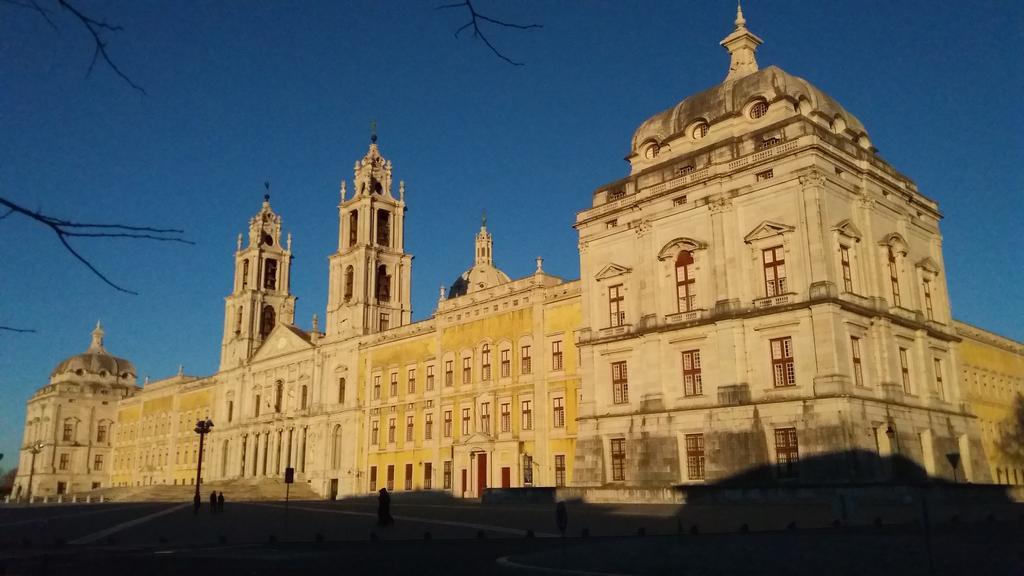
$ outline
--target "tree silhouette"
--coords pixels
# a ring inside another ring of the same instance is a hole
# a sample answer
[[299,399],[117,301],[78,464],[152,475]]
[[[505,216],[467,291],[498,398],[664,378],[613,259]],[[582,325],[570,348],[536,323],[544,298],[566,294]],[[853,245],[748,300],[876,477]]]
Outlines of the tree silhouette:
[[489,17],[477,11],[470,0],[437,6],[439,10],[459,8],[467,8],[471,20],[456,30],[454,35],[457,39],[463,31],[472,28],[473,32],[473,37],[482,40],[487,47],[497,56],[509,64],[516,66],[523,66],[522,62],[513,61],[494,46],[480,28],[481,22],[489,23],[497,26],[521,30],[538,29],[543,27],[538,24],[516,24]]
[[1013,412],[1005,421],[1003,430],[996,444],[999,451],[1012,463],[1024,465],[1024,395],[1017,393],[1014,400]]

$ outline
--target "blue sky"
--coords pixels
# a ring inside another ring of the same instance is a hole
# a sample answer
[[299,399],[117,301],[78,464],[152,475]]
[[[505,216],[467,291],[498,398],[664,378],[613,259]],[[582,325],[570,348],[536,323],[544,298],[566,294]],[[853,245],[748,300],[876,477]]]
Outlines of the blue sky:
[[[273,184],[272,204],[293,236],[292,290],[298,297],[296,321],[303,328],[326,307],[327,257],[337,246],[337,188],[367,148],[370,120],[378,121],[381,149],[407,184],[407,248],[413,255],[414,319],[432,314],[439,284],[447,285],[472,262],[472,243],[481,212],[486,209],[498,264],[514,278],[530,273],[539,254],[549,272],[569,278],[579,276],[573,217],[599,185],[623,177],[631,133],[642,120],[724,79],[729,58],[717,42],[731,31],[735,4],[722,2],[503,2],[476,0],[478,11],[510,21],[544,25],[536,31],[485,29],[493,43],[524,67],[506,65],[467,33],[457,40],[452,33],[468,19],[464,10],[435,10],[436,2],[81,2],[82,9],[125,28],[108,36],[110,55],[149,95],[141,97],[101,64],[87,77],[92,39],[66,13],[54,12],[57,32],[33,12],[0,2],[0,195],[51,214],[81,221],[121,222],[183,228],[194,246],[109,240],[79,241],[75,245],[114,280],[141,295],[115,293],[69,256],[50,231],[15,215],[0,222],[0,324],[34,328],[35,334],[0,334],[0,450],[10,466],[21,439],[25,401],[63,357],[84,351],[97,318],[105,322],[108,351],[135,361],[141,376],[166,377],[182,363],[189,374],[211,374],[218,363],[224,297],[230,289],[235,238],[259,207],[266,179]],[[1024,38],[1024,3],[1011,1],[933,2],[760,0],[744,5],[749,28],[765,40],[757,59],[805,78],[837,99],[863,122],[880,154],[940,203],[947,271],[955,317],[1023,341],[1021,289],[1024,275],[1013,241],[1021,239],[1024,130],[1020,99],[1024,91],[1020,44]]]

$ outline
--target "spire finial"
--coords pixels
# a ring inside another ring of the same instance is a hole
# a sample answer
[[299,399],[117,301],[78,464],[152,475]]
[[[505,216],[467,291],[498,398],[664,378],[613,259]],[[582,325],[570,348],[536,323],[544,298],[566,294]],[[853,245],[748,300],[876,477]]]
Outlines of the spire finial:
[[264,183],[265,189],[264,202],[265,204],[269,203],[270,197],[271,186],[269,181],[265,181]]
[[745,20],[743,14],[740,0],[737,0],[737,13],[735,23],[737,29],[745,26],[746,21]]
[[735,80],[758,71],[758,66],[755,55],[757,47],[762,43],[761,39],[747,29],[740,1],[738,0],[737,5],[735,24],[735,29],[725,38],[720,43],[728,52],[730,56],[730,62],[729,71],[726,77],[726,81]]
[[376,143],[378,138],[377,133],[377,124],[374,119],[371,123],[371,143]]
[[346,188],[346,181],[342,180],[340,184],[340,193],[341,201],[345,201],[347,191]]
[[487,220],[486,210],[485,209],[482,211],[481,222],[481,228],[486,228]]
[[536,268],[535,273],[538,274],[543,273],[543,267],[542,269],[543,262],[543,258],[539,256],[535,259],[536,264]]
[[97,320],[96,326],[91,334],[92,338],[89,351],[94,352],[103,352],[104,350],[103,345],[104,331],[99,320]]

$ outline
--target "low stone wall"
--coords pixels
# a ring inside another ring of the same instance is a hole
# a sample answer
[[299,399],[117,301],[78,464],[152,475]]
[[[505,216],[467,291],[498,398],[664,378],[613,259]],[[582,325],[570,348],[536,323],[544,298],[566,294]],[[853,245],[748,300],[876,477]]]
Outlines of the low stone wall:
[[588,503],[625,503],[648,504],[680,504],[685,503],[685,494],[676,487],[659,488],[637,487],[566,487],[556,489],[555,498],[559,501],[580,501]]
[[489,488],[485,489],[481,500],[483,504],[493,505],[514,504],[553,504],[556,500],[556,488],[550,487],[528,487],[526,488]]

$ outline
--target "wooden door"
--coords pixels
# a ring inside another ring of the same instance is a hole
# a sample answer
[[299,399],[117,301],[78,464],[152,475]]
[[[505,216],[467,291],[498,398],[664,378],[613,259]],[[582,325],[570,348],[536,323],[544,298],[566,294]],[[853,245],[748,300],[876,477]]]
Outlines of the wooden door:
[[477,455],[477,489],[476,496],[481,498],[485,488],[487,487],[487,455],[482,453]]
[[511,488],[511,467],[502,467],[501,472],[501,488]]
[[464,497],[468,487],[467,484],[467,469],[461,469],[461,496]]

